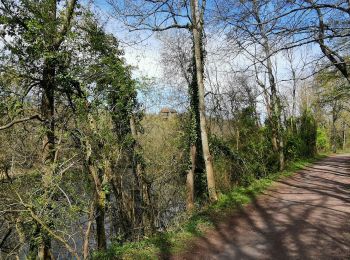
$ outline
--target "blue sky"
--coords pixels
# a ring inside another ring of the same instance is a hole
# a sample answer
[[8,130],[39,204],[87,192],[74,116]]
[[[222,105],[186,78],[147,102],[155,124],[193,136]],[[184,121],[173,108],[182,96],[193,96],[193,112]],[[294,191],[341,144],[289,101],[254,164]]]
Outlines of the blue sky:
[[[162,69],[160,53],[162,48],[161,44],[154,35],[149,38],[150,32],[141,31],[135,32],[129,32],[121,22],[108,15],[112,10],[108,3],[102,0],[97,0],[93,2],[97,7],[97,12],[101,12],[102,21],[106,22],[106,30],[114,34],[121,42],[121,44],[125,51],[125,57],[128,63],[139,68],[134,71],[134,77],[145,77],[155,78],[153,89],[153,93],[149,92],[147,97],[141,95],[141,98],[149,103],[147,105],[150,112],[157,112],[161,107],[166,106],[173,107],[177,105],[175,99],[176,95],[174,86],[166,85],[162,79]],[[238,55],[235,59],[229,54],[222,51],[218,55],[211,51],[215,51],[221,44],[225,44],[224,35],[218,35],[212,34],[213,39],[208,39],[208,63],[207,61],[208,68],[220,68],[220,80],[225,81],[227,72],[233,67],[238,70],[242,69],[250,63],[243,55]],[[277,79],[280,83],[281,91],[288,93],[288,85],[290,85],[286,80],[290,78],[288,66],[283,55],[277,55],[273,61],[277,66],[278,70],[276,71]],[[318,48],[310,47],[306,51],[310,57],[319,52]],[[297,57],[305,56],[304,50],[302,51],[297,50],[295,54]],[[212,1],[207,1],[209,6],[212,4]],[[299,72],[304,74],[307,69]]]
[[165,85],[162,81],[161,50],[161,45],[153,33],[140,31],[136,32],[130,32],[121,22],[109,15],[112,10],[107,2],[102,0],[98,0],[94,2],[96,8],[96,12],[100,12],[102,22],[107,22],[105,25],[105,29],[116,36],[121,41],[121,46],[125,52],[125,58],[128,64],[136,67],[133,72],[134,78],[144,78],[142,77],[152,78],[153,83],[148,91],[139,92],[139,98],[148,112],[153,113],[157,113],[163,107],[176,107],[177,105],[174,96],[173,87]]

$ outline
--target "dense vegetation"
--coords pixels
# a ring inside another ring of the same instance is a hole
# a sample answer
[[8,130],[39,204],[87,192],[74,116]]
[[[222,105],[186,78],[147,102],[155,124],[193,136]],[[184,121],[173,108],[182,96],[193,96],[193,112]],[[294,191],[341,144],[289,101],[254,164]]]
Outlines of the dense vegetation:
[[[226,0],[199,1],[109,0],[96,3],[73,0],[60,1],[0,0],[0,259],[110,258],[154,257],[164,253],[164,245],[199,234],[201,224],[210,225],[208,217],[223,209],[242,205],[267,186],[298,160],[308,161],[318,153],[349,149],[350,121],[349,0],[328,1]],[[161,92],[155,79],[137,76],[137,68],[129,65],[117,31],[107,29],[106,17],[112,17],[129,30],[128,34],[155,32],[160,43],[161,84],[167,86],[163,100],[171,96],[173,109],[164,108],[161,112],[146,108],[154,106],[152,98]],[[106,12],[97,11],[93,6],[98,6]],[[174,88],[178,95],[169,94]]]

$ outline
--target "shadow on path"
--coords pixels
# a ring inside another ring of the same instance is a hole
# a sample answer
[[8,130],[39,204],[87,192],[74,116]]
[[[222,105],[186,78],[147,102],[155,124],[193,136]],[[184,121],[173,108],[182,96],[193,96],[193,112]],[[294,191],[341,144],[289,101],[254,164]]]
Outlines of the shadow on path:
[[252,203],[223,222],[216,222],[214,230],[207,233],[205,237],[199,238],[186,254],[179,256],[173,256],[174,259],[300,259],[350,259],[350,156],[334,156],[325,159],[297,173],[293,176],[278,183],[259,197],[254,199]]

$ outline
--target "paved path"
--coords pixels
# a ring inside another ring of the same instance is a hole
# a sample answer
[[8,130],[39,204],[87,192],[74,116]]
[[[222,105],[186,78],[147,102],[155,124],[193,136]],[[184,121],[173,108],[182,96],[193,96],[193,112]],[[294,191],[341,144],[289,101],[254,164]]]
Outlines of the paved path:
[[280,260],[289,259],[350,259],[350,155],[339,155],[329,157],[299,172],[292,177],[279,182],[243,210],[235,214],[224,223],[218,224],[214,230],[209,232],[205,237],[198,239],[185,255],[174,257],[178,259],[276,259]]

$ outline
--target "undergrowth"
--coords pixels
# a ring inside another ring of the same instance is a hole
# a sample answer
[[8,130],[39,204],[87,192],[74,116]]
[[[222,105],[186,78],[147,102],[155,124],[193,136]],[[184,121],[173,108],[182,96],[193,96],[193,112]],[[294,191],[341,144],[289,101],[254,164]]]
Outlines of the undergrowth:
[[226,194],[221,194],[217,202],[199,211],[194,212],[189,216],[185,222],[172,230],[165,232],[160,232],[150,238],[146,238],[141,241],[126,243],[122,245],[118,244],[112,244],[106,252],[95,252],[92,259],[151,259],[166,258],[173,254],[177,254],[189,248],[191,240],[197,237],[203,236],[206,231],[213,227],[215,223],[223,221],[228,214],[232,214],[234,210],[241,208],[253,200],[256,196],[260,194],[272,185],[277,180],[290,176],[296,171],[306,167],[313,162],[321,158],[325,157],[325,155],[320,155],[315,158],[299,160],[289,164],[285,171],[271,174],[266,177],[252,181],[247,187],[236,187]]

